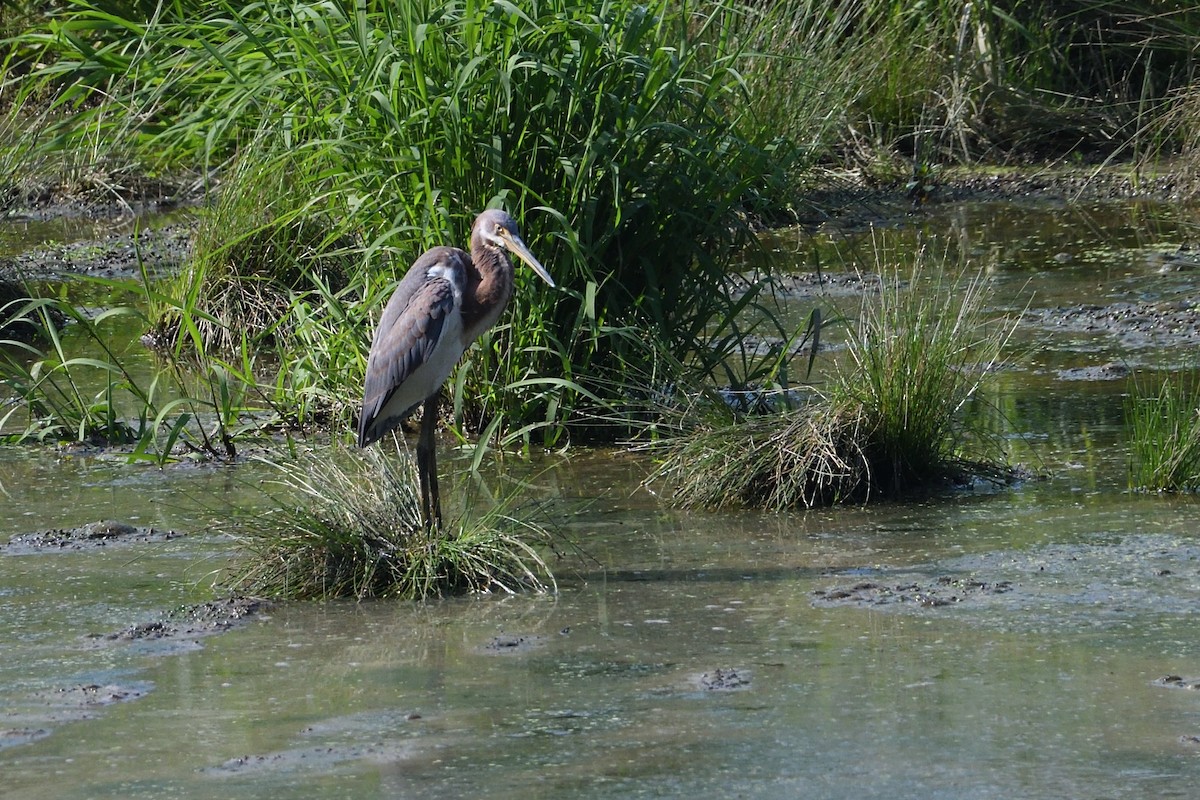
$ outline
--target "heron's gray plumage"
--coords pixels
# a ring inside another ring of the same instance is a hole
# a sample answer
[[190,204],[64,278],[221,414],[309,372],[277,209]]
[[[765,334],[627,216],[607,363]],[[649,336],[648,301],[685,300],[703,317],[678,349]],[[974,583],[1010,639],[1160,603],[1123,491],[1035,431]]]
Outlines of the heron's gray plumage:
[[[414,263],[389,300],[376,331],[369,355],[364,390],[364,400],[359,422],[359,447],[365,447],[400,425],[427,396],[419,392],[405,399],[397,396],[421,367],[432,363],[438,346],[459,346],[458,342],[443,343],[443,337],[449,335],[461,339],[461,322],[454,323],[453,317],[460,314],[469,256],[456,248],[440,247],[428,251]],[[460,350],[429,380],[440,387],[456,360]],[[397,406],[392,399],[402,400]]]
[[387,303],[374,336],[368,360],[358,432],[359,447],[365,447],[402,423],[423,401],[426,405],[417,457],[427,524],[441,524],[433,438],[438,394],[460,356],[474,340],[498,321],[513,291],[513,265],[508,253],[516,254],[552,287],[555,283],[520,238],[515,221],[505,211],[488,210],[478,216],[472,229],[470,254],[454,247],[436,247],[424,253],[410,268]]

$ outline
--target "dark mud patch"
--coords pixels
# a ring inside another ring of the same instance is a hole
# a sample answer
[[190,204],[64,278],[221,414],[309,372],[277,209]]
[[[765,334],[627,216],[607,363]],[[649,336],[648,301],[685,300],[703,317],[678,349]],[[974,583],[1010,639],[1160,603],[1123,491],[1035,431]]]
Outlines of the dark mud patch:
[[417,749],[411,742],[381,742],[372,744],[340,744],[292,749],[263,754],[246,755],[230,759],[217,766],[204,769],[203,774],[218,778],[239,776],[248,774],[314,772],[324,773],[344,763],[364,761],[381,764],[393,764],[412,759]]
[[949,560],[935,568],[903,570],[889,576],[882,570],[863,568],[848,572],[846,581],[813,592],[812,601],[816,607],[848,606],[916,613],[934,613],[955,608],[1003,629],[1044,632],[1119,629],[1152,615],[1189,619],[1200,605],[1200,544],[1190,537],[1165,534],[1110,535],[1102,533],[1085,542],[1052,545],[1019,551],[1001,551]]
[[99,240],[79,242],[28,251],[8,260],[11,269],[26,279],[49,280],[75,275],[110,278],[140,278],[143,268],[151,277],[175,273],[191,254],[192,225],[177,223],[157,228],[147,228],[134,233],[116,233]]
[[763,295],[794,300],[802,299],[854,297],[870,292],[879,292],[881,280],[878,274],[843,271],[828,272],[824,271],[785,273],[766,275],[756,271],[735,275],[730,281],[736,296],[741,296],[752,290],[760,291]]
[[669,684],[653,686],[647,689],[647,694],[651,696],[682,696],[694,697],[711,694],[737,693],[749,690],[753,685],[753,675],[751,670],[745,667],[724,666],[681,674],[677,672],[671,676]]
[[175,652],[181,649],[194,649],[188,645],[198,638],[225,632],[257,619],[264,619],[273,606],[269,601],[257,598],[237,596],[183,607],[165,614],[161,620],[137,623],[114,633],[91,635],[90,639],[101,644],[126,643],[154,644],[158,646],[143,648],[156,652]]
[[1110,362],[1102,365],[1081,367],[1059,370],[1055,375],[1060,381],[1108,381],[1128,378],[1133,373],[1129,366],[1115,362]]
[[1145,301],[1119,302],[1107,305],[1085,304],[1025,311],[1024,319],[1035,326],[1048,331],[1101,335],[1115,340],[1118,345],[1132,351],[1200,344],[1200,307],[1194,299],[1157,302]]
[[204,197],[207,182],[202,176],[186,175],[168,178],[137,174],[130,170],[122,169],[108,174],[102,179],[30,181],[19,184],[0,184],[0,218],[16,222],[71,218],[108,219],[117,220],[170,210],[199,203]]
[[836,605],[840,604],[878,606],[893,604],[906,604],[928,608],[964,604],[982,596],[1008,593],[1013,585],[1007,581],[992,583],[971,578],[940,576],[929,580],[890,583],[870,581],[858,581],[852,584],[814,591],[815,602],[819,604]]
[[35,553],[92,550],[117,545],[126,545],[168,541],[184,535],[179,532],[132,525],[124,522],[107,520],[89,523],[71,529],[52,529],[40,532],[16,535],[6,545],[0,546],[0,553],[12,555],[23,555]]
[[1161,687],[1183,689],[1193,691],[1200,690],[1200,678],[1187,678],[1177,675],[1168,675],[1155,680],[1153,684]]
[[370,736],[382,730],[394,730],[408,723],[424,719],[423,715],[414,711],[388,709],[354,714],[327,719],[307,726],[300,732],[307,737],[352,737],[357,739]]
[[63,688],[46,690],[32,693],[29,698],[37,704],[60,709],[85,711],[139,699],[145,696],[153,687],[147,683],[138,684],[82,684]]
[[523,654],[540,649],[545,646],[548,640],[546,636],[533,634],[524,635],[508,634],[500,634],[490,639],[478,648],[478,652],[490,655],[514,655]]
[[751,674],[749,670],[740,668],[717,668],[700,674],[694,678],[694,683],[697,688],[709,692],[727,692],[745,690],[751,687]]
[[154,689],[150,682],[127,683],[82,683],[33,691],[22,697],[7,702],[8,709],[0,713],[0,750],[30,743],[49,736],[58,725],[94,719],[107,707],[140,699]]
[[1169,165],[1163,165],[1159,174],[1147,173],[1125,166],[1080,168],[1073,165],[1056,166],[1051,165],[1041,169],[997,171],[976,170],[972,173],[948,171],[940,184],[934,185],[928,193],[928,201],[950,203],[989,198],[1015,200],[1032,198],[1065,202],[1108,200],[1153,199],[1176,201],[1193,196],[1197,188],[1194,180],[1170,170]]

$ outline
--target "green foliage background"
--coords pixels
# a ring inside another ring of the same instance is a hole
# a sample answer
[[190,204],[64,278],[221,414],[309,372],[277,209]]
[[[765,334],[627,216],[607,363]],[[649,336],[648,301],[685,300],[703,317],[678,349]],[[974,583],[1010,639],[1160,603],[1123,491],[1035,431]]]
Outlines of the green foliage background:
[[465,242],[472,219],[483,207],[503,205],[520,219],[526,239],[560,284],[557,291],[523,278],[507,319],[463,363],[451,389],[459,422],[514,442],[561,443],[566,435],[626,436],[666,386],[717,382],[750,385],[779,379],[783,365],[747,355],[745,318],[788,342],[799,338],[753,293],[737,292],[728,279],[759,225],[790,220],[834,170],[852,170],[872,180],[906,181],[946,162],[1057,156],[1085,143],[1094,155],[1185,147],[1196,138],[1192,65],[1199,24],[1183,4],[989,2],[845,3],[829,0],[646,2],[423,0],[402,3],[179,0],[170,3],[70,1],[56,7],[6,6],[5,83],[10,144],[0,150],[12,184],[5,196],[21,198],[21,184],[59,162],[64,184],[118,191],[116,176],[194,176],[209,190],[193,259],[183,276],[145,286],[151,324],[165,352],[243,387],[236,395],[288,422],[351,429],[373,320],[405,266],[430,245]]

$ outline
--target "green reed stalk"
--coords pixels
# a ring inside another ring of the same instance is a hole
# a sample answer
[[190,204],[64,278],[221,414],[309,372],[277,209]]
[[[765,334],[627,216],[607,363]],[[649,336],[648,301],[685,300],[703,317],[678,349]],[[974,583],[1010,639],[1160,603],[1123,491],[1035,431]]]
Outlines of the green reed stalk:
[[[61,49],[45,78],[87,75],[61,93],[60,105],[78,104],[99,81],[146,122],[142,131],[166,161],[189,154],[215,164],[244,147],[215,211],[220,238],[198,244],[201,279],[180,287],[188,300],[220,299],[195,318],[218,320],[206,335],[234,344],[242,330],[255,340],[263,323],[243,325],[234,311],[263,304],[215,288],[224,264],[295,264],[296,257],[230,258],[244,243],[266,252],[280,239],[271,232],[308,216],[333,221],[319,245],[358,238],[356,268],[395,277],[423,250],[442,243],[464,244],[471,220],[485,205],[506,204],[522,221],[525,235],[564,288],[556,292],[521,281],[508,326],[473,353],[462,409],[476,427],[502,416],[505,430],[556,437],[576,407],[645,371],[657,347],[696,355],[696,367],[709,370],[717,359],[705,357],[705,330],[736,312],[724,278],[734,254],[751,239],[745,213],[783,209],[788,166],[795,152],[766,128],[743,117],[747,89],[739,74],[746,18],[736,5],[546,1],[526,7],[435,2],[356,6],[334,3],[319,6],[204,4],[183,23],[166,13],[148,22],[120,21],[75,5],[49,42]],[[313,288],[257,273],[268,280],[234,282],[246,294],[270,283],[286,297],[263,320],[274,320],[290,292]],[[62,132],[67,139],[110,124],[83,104]],[[302,198],[273,216],[221,213],[260,196],[266,209],[282,198]],[[261,196],[261,174],[295,178]],[[645,329],[638,345],[621,331]],[[359,277],[350,280],[362,289],[376,280]]]
[[1175,492],[1191,492],[1200,489],[1200,384],[1195,377],[1164,377],[1155,391],[1136,379],[1126,402],[1125,416],[1130,438],[1130,454],[1129,477],[1131,488],[1144,491]]

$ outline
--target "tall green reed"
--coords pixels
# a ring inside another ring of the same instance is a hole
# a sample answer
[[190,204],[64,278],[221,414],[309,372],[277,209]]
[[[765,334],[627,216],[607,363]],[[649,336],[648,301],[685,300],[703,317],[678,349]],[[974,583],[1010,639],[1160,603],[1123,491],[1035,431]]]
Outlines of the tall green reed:
[[[787,217],[801,179],[814,164],[870,140],[920,161],[1011,138],[1002,86],[1022,84],[1018,104],[1043,87],[1036,71],[1056,57],[1031,41],[1052,9],[1038,5],[1011,9],[999,3],[860,4],[794,0],[770,4],[550,0],[521,4],[420,0],[405,3],[267,2],[238,5],[222,0],[104,6],[74,0],[20,42],[25,50],[41,48],[39,79],[13,85],[54,98],[46,143],[61,150],[117,141],[152,166],[200,165],[223,178],[222,203],[233,209],[260,196],[270,215],[214,212],[216,236],[200,244],[197,271],[174,299],[214,318],[210,333],[235,350],[243,337],[288,359],[297,353],[226,316],[242,299],[214,287],[234,285],[249,298],[267,284],[281,299],[258,298],[267,332],[292,330],[294,310],[316,319],[326,300],[383,302],[385,286],[430,245],[464,244],[473,216],[485,206],[504,205],[522,221],[523,232],[563,288],[554,291],[523,278],[506,323],[473,351],[455,386],[456,406],[470,427],[507,432],[509,440],[553,444],[578,420],[620,417],[631,387],[642,387],[668,363],[712,380],[724,379],[727,354],[714,347],[713,329],[730,330],[746,306],[726,279],[738,251],[753,244],[753,224]],[[345,282],[293,280],[300,251],[313,247],[341,252],[351,273]],[[327,393],[348,398],[361,378],[361,360],[341,356]],[[253,280],[222,282],[236,263],[254,263]],[[1079,19],[1104,19],[1102,8],[1071,4]],[[207,311],[199,302],[208,296],[229,301]],[[1023,47],[1032,53],[1025,63],[1006,57]],[[370,327],[376,304],[354,320]],[[1143,18],[1145,30],[1163,30],[1167,23]],[[307,345],[333,326],[311,327]],[[330,349],[345,355],[343,331]]]
[[166,162],[189,153],[217,164],[245,146],[267,171],[297,176],[288,192],[308,199],[306,211],[338,221],[332,236],[361,236],[361,268],[396,275],[429,245],[464,242],[473,216],[485,206],[504,204],[521,219],[525,235],[565,289],[521,285],[508,325],[473,353],[463,396],[479,426],[505,415],[508,429],[558,429],[574,408],[643,370],[656,347],[687,355],[692,365],[707,370],[704,331],[738,308],[724,281],[734,253],[752,239],[748,214],[778,214],[786,208],[786,174],[796,155],[786,141],[745,117],[746,86],[738,71],[749,53],[743,11],[737,4],[593,3],[552,0],[518,8],[504,4],[425,2],[398,4],[210,4],[184,24],[163,16],[146,24],[115,20],[78,5],[56,27],[63,52],[46,74],[52,79],[74,78],[60,102],[80,105],[64,137],[108,122],[88,114],[84,89],[102,83],[145,121],[138,129]]
[[[971,436],[961,410],[1001,361],[1012,322],[986,318],[986,277],[951,276],[943,269],[925,267],[931,258],[925,253],[908,281],[885,271],[878,296],[865,296],[847,342],[847,361],[840,363],[829,390],[833,406],[855,408],[863,417],[866,435],[861,448],[870,468],[870,485],[886,496],[972,472],[962,454]],[[985,462],[979,462],[982,474],[988,472]]]
[[1125,405],[1125,416],[1130,446],[1129,479],[1131,488],[1144,491],[1172,492],[1179,491],[1193,492],[1200,488],[1200,384],[1194,376],[1164,376],[1156,387],[1146,384],[1145,379],[1135,379]]

